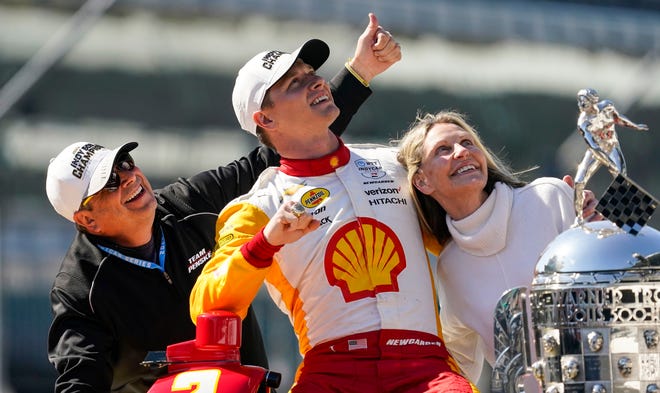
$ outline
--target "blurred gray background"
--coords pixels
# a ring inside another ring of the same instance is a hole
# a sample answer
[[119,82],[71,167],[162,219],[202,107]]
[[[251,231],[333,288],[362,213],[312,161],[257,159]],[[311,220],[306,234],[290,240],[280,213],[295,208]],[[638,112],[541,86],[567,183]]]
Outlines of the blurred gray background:
[[[332,48],[331,59],[319,72],[330,78],[352,54],[356,41],[372,11],[403,46],[403,60],[371,83],[374,93],[354,119],[344,139],[349,142],[387,142],[398,137],[420,110],[456,109],[466,114],[495,152],[503,154],[516,170],[539,166],[528,177],[573,175],[586,147],[575,128],[578,113],[574,94],[581,88],[593,87],[634,122],[649,124],[651,131],[643,134],[624,128],[617,129],[632,179],[656,196],[660,196],[660,58],[660,0],[621,1],[331,0],[125,0],[56,1],[0,0],[0,316],[0,389],[4,392],[51,392],[55,374],[46,357],[46,337],[50,319],[48,291],[75,228],[51,209],[44,192],[45,170],[50,158],[71,142],[88,139],[112,147],[132,139],[141,143],[134,156],[155,187],[238,158],[256,145],[253,137],[239,130],[230,102],[235,72],[255,53],[269,49],[293,50],[309,37],[323,38]],[[287,390],[299,359],[296,342],[286,319],[262,292],[256,302],[273,369],[285,374],[281,391]],[[602,168],[588,186],[600,196],[611,179]],[[658,227],[657,213],[649,225]]]

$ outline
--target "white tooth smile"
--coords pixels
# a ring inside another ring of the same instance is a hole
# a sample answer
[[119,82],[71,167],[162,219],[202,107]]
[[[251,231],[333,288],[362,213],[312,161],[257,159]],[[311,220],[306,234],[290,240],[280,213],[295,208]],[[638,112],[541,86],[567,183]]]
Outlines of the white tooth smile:
[[321,102],[328,100],[328,96],[324,96],[326,95],[319,97],[315,99],[312,103],[312,105],[315,105]]
[[141,185],[125,202],[126,204],[134,199],[142,192],[143,188]]
[[461,174],[469,170],[473,170],[476,169],[474,165],[466,165],[466,166],[459,168],[456,172],[457,174]]

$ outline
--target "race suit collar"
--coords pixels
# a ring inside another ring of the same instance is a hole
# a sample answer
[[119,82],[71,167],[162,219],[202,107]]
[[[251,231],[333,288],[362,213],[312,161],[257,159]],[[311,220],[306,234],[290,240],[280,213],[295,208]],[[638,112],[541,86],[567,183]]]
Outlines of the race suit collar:
[[332,172],[348,163],[350,156],[350,152],[339,137],[339,147],[335,151],[323,157],[312,159],[289,159],[282,157],[280,161],[280,165],[279,170],[288,175],[302,177],[324,175]]

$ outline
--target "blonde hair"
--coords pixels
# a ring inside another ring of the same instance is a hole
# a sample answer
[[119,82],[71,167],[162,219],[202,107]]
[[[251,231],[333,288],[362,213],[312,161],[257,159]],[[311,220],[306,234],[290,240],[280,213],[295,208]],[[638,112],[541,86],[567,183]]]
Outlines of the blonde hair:
[[416,119],[398,142],[399,149],[397,156],[398,161],[406,168],[408,184],[411,190],[416,211],[422,224],[423,230],[435,237],[441,245],[445,245],[451,238],[446,223],[446,211],[435,199],[428,195],[421,193],[414,185],[413,180],[422,163],[423,155],[423,145],[429,131],[434,125],[446,123],[454,124],[462,128],[473,136],[475,145],[483,152],[486,159],[488,177],[485,191],[490,194],[496,182],[501,182],[515,188],[523,186],[527,183],[519,178],[502,159],[493,154],[491,150],[484,145],[482,140],[475,128],[468,123],[464,115],[455,111],[442,111],[435,113],[417,114]]

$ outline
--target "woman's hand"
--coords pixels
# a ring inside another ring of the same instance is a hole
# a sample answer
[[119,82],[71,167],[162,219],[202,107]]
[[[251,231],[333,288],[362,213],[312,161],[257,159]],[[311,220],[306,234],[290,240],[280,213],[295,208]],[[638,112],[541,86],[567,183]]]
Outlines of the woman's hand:
[[[582,218],[588,222],[601,221],[605,219],[596,209],[598,202],[596,198],[594,193],[590,190],[583,190],[583,197],[584,195],[582,210]],[[569,175],[565,175],[562,180],[566,183],[572,188],[574,188],[574,183],[573,178]]]

